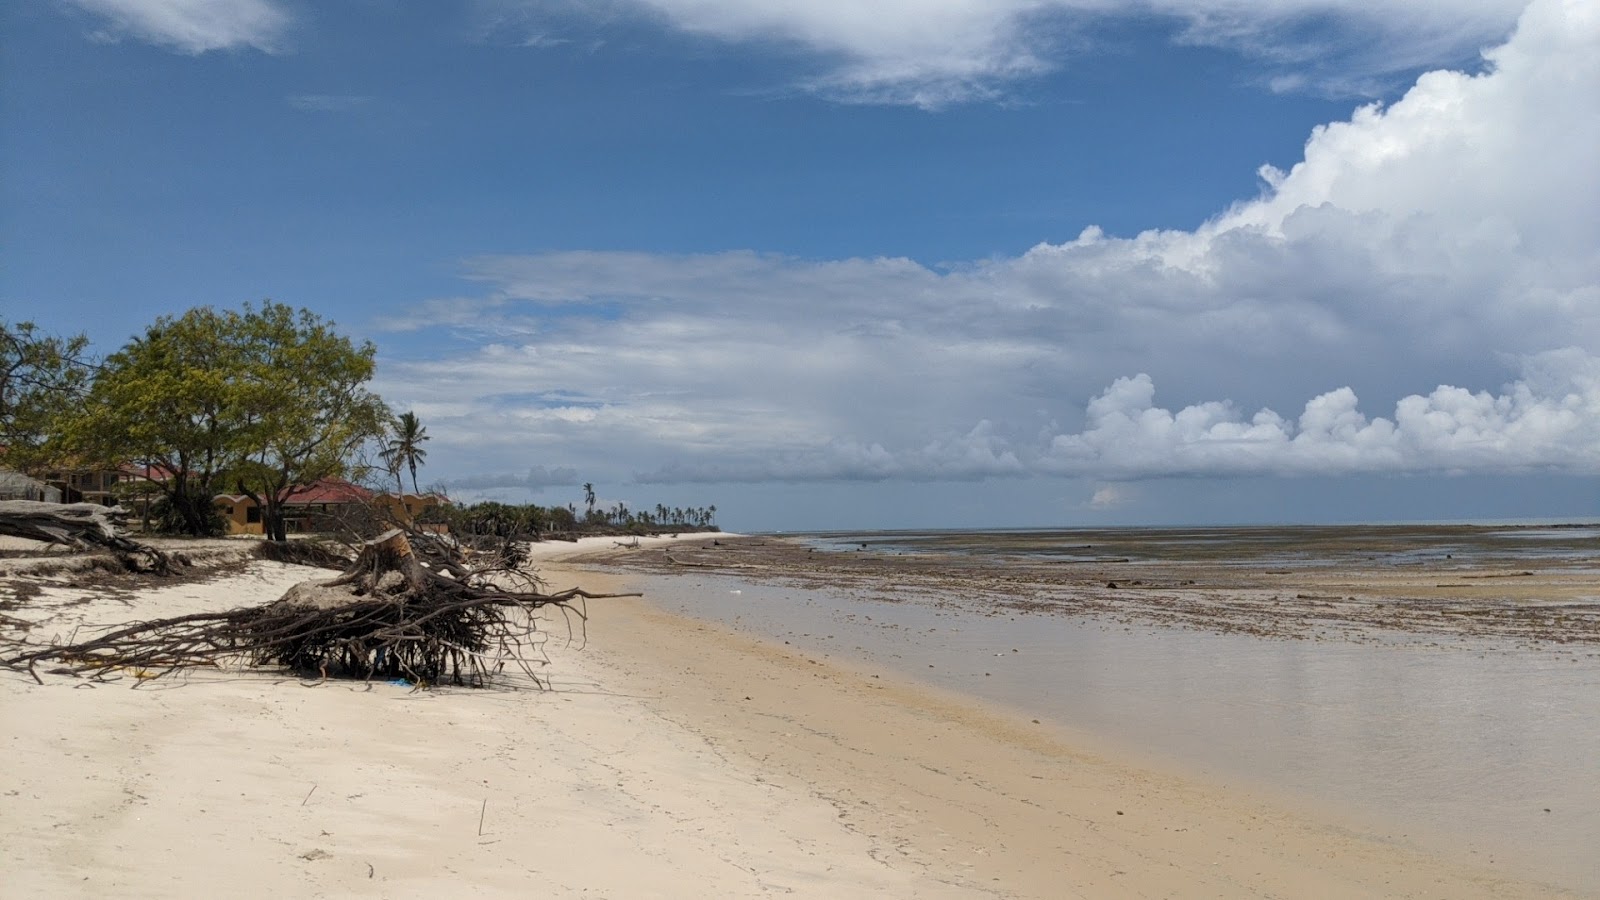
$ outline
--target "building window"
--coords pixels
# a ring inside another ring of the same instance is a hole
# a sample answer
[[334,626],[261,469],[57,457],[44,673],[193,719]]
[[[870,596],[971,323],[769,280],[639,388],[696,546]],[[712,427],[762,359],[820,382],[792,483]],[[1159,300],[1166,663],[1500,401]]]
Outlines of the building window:
[[260,507],[252,506],[246,508],[246,519],[247,523],[261,523],[261,512]]

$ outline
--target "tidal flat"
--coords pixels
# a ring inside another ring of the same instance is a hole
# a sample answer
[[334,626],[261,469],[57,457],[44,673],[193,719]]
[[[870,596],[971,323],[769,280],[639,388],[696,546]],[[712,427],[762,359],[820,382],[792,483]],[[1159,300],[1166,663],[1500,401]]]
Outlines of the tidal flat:
[[927,684],[1041,717],[1134,759],[1315,807],[1355,832],[1456,857],[1594,895],[1600,888],[1592,850],[1600,841],[1600,528],[1460,525],[824,534],[685,541],[667,550],[605,553],[605,566],[626,568],[661,609],[722,623],[844,663],[886,667]]

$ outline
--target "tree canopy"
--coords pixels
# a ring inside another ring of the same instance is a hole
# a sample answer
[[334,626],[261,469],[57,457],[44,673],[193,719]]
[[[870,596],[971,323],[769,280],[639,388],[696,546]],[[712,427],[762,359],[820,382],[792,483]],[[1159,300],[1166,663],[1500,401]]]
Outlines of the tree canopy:
[[399,489],[403,493],[403,483],[400,478],[402,469],[409,468],[413,483],[413,491],[418,493],[417,470],[419,463],[426,459],[427,453],[420,445],[430,439],[414,412],[408,411],[395,418],[391,425],[392,430],[386,446],[380,453],[391,472],[396,478]]
[[25,465],[41,452],[51,437],[59,431],[62,417],[76,405],[89,384],[92,368],[86,355],[88,340],[84,335],[62,338],[42,333],[33,322],[23,321],[12,324],[0,320],[0,449],[4,449],[7,465]]
[[176,317],[162,317],[120,351],[111,355],[96,375],[81,413],[70,421],[65,440],[80,456],[108,466],[135,460],[163,490],[184,530],[198,535],[215,529],[212,496],[224,490],[237,490],[257,501],[268,537],[285,539],[282,505],[297,488],[322,478],[346,474],[352,454],[362,443],[381,435],[390,414],[380,399],[365,388],[374,371],[375,348],[369,343],[357,346],[312,312],[270,302],[229,311],[200,306]]

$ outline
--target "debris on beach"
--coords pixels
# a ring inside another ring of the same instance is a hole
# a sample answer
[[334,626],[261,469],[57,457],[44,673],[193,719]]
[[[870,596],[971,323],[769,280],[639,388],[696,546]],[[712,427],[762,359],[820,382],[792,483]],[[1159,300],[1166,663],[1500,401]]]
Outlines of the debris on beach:
[[356,556],[336,578],[295,583],[279,600],[263,605],[131,623],[72,643],[40,645],[14,638],[0,645],[0,665],[39,677],[39,666],[54,664],[46,673],[82,675],[102,679],[125,670],[148,679],[187,669],[238,664],[282,667],[303,675],[408,681],[418,685],[448,684],[482,686],[511,666],[543,687],[533,668],[544,663],[537,613],[548,607],[563,614],[570,632],[587,622],[586,600],[635,595],[590,593],[578,588],[548,594],[512,544],[495,553],[473,555],[439,536],[395,528],[360,545]]
[[23,538],[82,550],[99,547],[110,551],[127,571],[172,574],[181,560],[176,561],[160,550],[130,539],[121,528],[129,513],[121,506],[107,507],[92,503],[58,503],[29,500],[0,500],[0,536]]

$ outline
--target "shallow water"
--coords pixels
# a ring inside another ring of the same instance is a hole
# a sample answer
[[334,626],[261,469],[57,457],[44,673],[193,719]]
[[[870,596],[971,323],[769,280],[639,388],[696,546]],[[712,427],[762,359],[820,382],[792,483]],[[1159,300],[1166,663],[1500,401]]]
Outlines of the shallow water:
[[1032,613],[984,614],[983,610],[884,600],[869,593],[747,582],[733,577],[697,574],[640,576],[651,602],[669,610],[726,623],[842,660],[895,669],[925,682],[1012,706],[1223,782],[1303,799],[1369,834],[1448,852],[1585,893],[1600,892],[1600,656],[1593,652],[1431,646],[1413,641],[1368,644],[1268,639]]
[[860,548],[892,553],[944,553],[1004,560],[1088,560],[1122,557],[1137,561],[1186,561],[1241,567],[1356,564],[1364,566],[1406,566],[1450,561],[1459,566],[1538,560],[1590,560],[1600,556],[1600,525],[1565,524],[1546,526],[1409,525],[1283,526],[1034,529],[967,531],[829,532],[797,536],[822,549],[849,550]]

